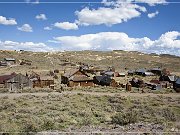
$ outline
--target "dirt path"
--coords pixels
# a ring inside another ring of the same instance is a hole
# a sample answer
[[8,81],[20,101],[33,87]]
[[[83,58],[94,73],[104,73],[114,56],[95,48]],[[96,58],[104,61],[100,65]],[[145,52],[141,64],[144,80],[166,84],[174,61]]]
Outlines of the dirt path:
[[140,94],[142,93],[131,93],[127,92],[119,93],[109,93],[105,92],[107,93],[99,92],[92,92],[76,91],[65,91],[61,93],[57,92],[53,92],[49,93],[48,92],[36,93],[0,93],[0,98],[3,97],[8,96],[10,98],[15,98],[26,95],[42,96],[48,96],[49,94],[56,95],[63,95],[67,94],[71,95],[80,94],[84,94],[96,96],[116,96],[114,95],[120,96],[129,97],[127,96],[134,97],[144,97],[148,96],[152,97],[163,96],[168,97],[177,98],[179,97],[180,99],[180,94],[176,93],[164,94],[160,94],[146,93]]

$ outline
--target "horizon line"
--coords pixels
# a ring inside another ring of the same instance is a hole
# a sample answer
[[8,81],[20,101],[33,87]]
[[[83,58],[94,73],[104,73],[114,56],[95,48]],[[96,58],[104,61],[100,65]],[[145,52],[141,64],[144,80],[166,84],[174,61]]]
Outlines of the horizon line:
[[117,51],[132,52],[136,52],[149,55],[154,54],[155,55],[159,55],[157,56],[162,55],[168,55],[178,57],[180,57],[179,55],[164,53],[159,53],[159,54],[154,52],[153,54],[153,52],[151,53],[138,51],[133,50],[135,51],[131,50],[132,51],[124,50],[63,50],[53,51],[55,50],[51,51],[39,51],[25,50],[21,49],[17,50],[4,50],[0,49],[0,52],[4,51],[11,52],[27,52],[42,53],[51,53],[66,52],[80,52],[85,51],[100,52],[113,52]]
[[[3,1],[4,2],[0,2],[0,4],[103,4],[103,2],[94,2],[90,1],[84,2],[80,1],[68,2],[67,1],[57,2],[53,1],[49,2],[39,2],[41,1],[33,2],[27,2],[23,1],[25,2],[15,1],[11,2]],[[121,4],[125,3],[130,4],[130,3],[137,4],[135,3],[140,4],[180,4],[180,0],[179,2],[175,2],[176,1],[172,2],[163,2],[165,3],[161,2],[157,2],[153,3],[153,2],[148,3],[144,2],[117,2]]]

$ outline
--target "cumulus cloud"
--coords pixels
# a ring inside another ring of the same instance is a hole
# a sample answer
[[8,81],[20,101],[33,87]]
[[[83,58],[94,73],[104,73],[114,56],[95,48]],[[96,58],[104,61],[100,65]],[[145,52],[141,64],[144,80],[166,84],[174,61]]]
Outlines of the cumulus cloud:
[[137,51],[149,53],[159,53],[157,54],[165,53],[169,54],[178,55],[180,56],[180,40],[178,40],[179,35],[180,37],[180,32],[175,31],[171,31],[161,35],[159,39],[155,40],[152,40],[146,37],[140,38],[133,38],[129,37],[126,33],[114,32],[103,32],[95,34],[90,34],[78,36],[70,36],[54,37],[54,40],[48,41],[60,44],[60,49],[63,50],[118,50]]
[[7,19],[6,17],[2,16],[0,16],[0,24],[5,25],[16,25],[17,23],[15,19],[11,18]]
[[36,15],[36,19],[39,20],[47,20],[47,18],[45,14],[38,14],[40,15]]
[[149,13],[148,16],[149,18],[153,18],[159,14],[159,12],[157,11],[153,13]]
[[111,25],[120,23],[125,22],[133,18],[139,17],[140,16],[142,12],[146,12],[146,8],[145,7],[134,4],[128,3],[122,3],[112,7],[111,6],[107,7],[101,7],[97,9],[90,9],[87,7],[84,8],[80,11],[76,11],[75,14],[77,15],[78,19],[77,21],[78,23],[79,24],[87,26],[90,25],[98,25],[103,24],[111,26],[109,25]]
[[22,42],[6,41],[0,41],[0,48],[6,50],[21,50],[34,51],[38,52],[45,51],[53,51],[53,48],[52,48],[47,45],[43,43],[39,43],[27,42]]
[[168,2],[165,0],[103,0],[102,3],[103,3],[107,6],[120,4],[123,3],[143,3],[147,4],[151,6],[154,6],[158,4],[165,4]]
[[52,27],[46,26],[48,27],[44,27],[44,30],[52,30]]
[[55,27],[66,30],[77,30],[78,29],[78,25],[76,23],[64,22],[56,22],[54,25]]
[[33,32],[33,31],[32,27],[28,24],[26,24],[22,25],[22,26],[17,28],[18,30],[26,32]]
[[[91,9],[88,7],[86,7],[79,11],[76,11],[75,14],[78,18],[76,22],[79,24],[77,25],[86,25],[84,26],[93,25],[99,25],[104,24],[110,26],[116,24],[122,23],[134,18],[140,17],[142,13],[147,12],[146,8],[142,5],[140,5],[140,3],[144,3],[149,5],[150,6],[154,6],[159,4],[163,4],[167,3],[166,0],[102,0],[102,4],[104,4],[104,6],[92,9]],[[159,13],[156,13],[151,15],[147,15],[151,17],[151,18],[157,15]]]

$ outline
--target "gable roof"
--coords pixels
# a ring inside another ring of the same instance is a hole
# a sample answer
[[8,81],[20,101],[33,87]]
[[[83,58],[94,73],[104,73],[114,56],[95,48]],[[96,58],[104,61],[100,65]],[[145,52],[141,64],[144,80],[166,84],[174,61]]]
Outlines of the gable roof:
[[74,75],[76,74],[74,73],[77,73],[79,71],[85,75],[85,76],[89,76],[87,75],[82,71],[79,69],[71,69],[67,71],[66,71],[63,76],[69,78]]
[[67,77],[68,78],[69,78],[77,72],[80,70],[78,69],[71,69],[67,71],[66,71],[63,76]]

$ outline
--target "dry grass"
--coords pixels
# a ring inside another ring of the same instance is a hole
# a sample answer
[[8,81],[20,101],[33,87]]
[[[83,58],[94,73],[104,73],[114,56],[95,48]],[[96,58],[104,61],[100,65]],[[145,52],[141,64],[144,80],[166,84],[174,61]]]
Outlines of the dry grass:
[[169,130],[173,127],[177,127],[176,122],[180,121],[180,113],[179,98],[157,97],[146,97],[142,98],[130,97],[120,97],[116,96],[112,97],[108,96],[96,96],[79,94],[75,95],[65,95],[63,96],[50,94],[47,96],[41,97],[29,95],[19,97],[14,99],[10,99],[6,97],[0,99],[0,131],[3,132],[34,132],[52,130],[66,131],[70,128],[77,129],[81,128],[83,126],[101,126],[107,128],[113,127],[113,125],[119,124],[123,126],[133,123],[140,122],[144,122],[160,124],[166,127],[164,130]]

